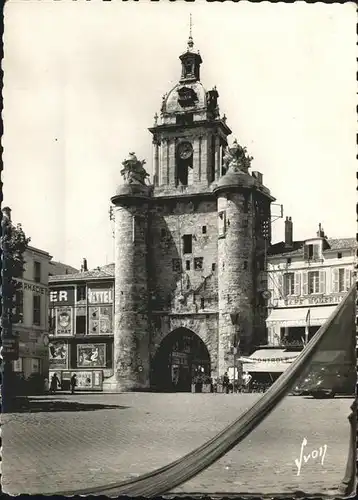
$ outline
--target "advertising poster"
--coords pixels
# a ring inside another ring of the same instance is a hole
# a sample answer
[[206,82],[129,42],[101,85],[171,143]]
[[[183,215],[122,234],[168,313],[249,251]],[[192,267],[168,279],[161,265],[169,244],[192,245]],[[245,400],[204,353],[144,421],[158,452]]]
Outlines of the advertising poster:
[[73,331],[73,311],[71,307],[56,308],[56,335],[72,335]]
[[93,287],[88,289],[88,300],[89,304],[112,304],[113,302],[113,288],[111,287]]
[[72,372],[76,374],[77,384],[76,388],[78,389],[76,390],[81,390],[92,389],[92,372],[88,371],[80,372],[76,371],[78,372]]
[[49,345],[49,363],[50,369],[57,369],[61,368],[62,369],[67,368],[68,352],[68,348],[67,344],[63,341],[52,341]]
[[88,368],[105,367],[105,344],[81,344],[77,346],[77,366],[80,368]]
[[111,334],[113,331],[113,323],[112,306],[100,306],[96,307],[89,307],[89,334]]
[[68,287],[64,287],[52,289],[49,293],[50,297],[50,307],[74,305],[75,293],[75,289],[73,285]]

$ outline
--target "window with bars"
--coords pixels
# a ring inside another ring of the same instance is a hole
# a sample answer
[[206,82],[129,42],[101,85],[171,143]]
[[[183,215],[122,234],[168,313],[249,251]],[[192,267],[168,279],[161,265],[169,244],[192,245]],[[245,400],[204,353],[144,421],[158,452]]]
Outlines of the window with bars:
[[41,296],[39,295],[34,295],[33,298],[33,324],[36,325],[40,325],[41,323]]

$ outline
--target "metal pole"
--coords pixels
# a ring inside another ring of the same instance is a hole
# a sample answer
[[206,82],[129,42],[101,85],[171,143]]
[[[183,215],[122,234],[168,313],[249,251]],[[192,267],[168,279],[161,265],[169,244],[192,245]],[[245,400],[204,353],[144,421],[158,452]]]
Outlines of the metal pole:
[[233,393],[237,392],[236,391],[235,387],[236,373],[236,347],[234,344],[233,359],[234,363],[234,367],[233,374],[234,372],[233,389]]

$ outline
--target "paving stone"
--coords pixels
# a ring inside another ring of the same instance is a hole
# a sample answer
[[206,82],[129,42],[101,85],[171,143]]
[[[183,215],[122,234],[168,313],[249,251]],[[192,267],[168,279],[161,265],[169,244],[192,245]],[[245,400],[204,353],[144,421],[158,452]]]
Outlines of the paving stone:
[[[50,396],[54,400],[86,405],[103,405],[103,409],[74,411],[55,411],[2,415],[3,459],[3,491],[13,495],[23,493],[54,493],[58,491],[86,488],[124,480],[153,470],[179,458],[202,444],[221,430],[259,399],[260,395],[190,394],[126,394]],[[310,494],[335,490],[345,473],[349,436],[348,414],[352,399],[315,400],[301,397],[287,397],[245,440],[209,468],[173,491],[213,493],[217,492],[280,493],[291,494],[298,489]],[[327,444],[327,451],[324,464],[312,459],[302,465],[300,477],[294,462],[299,457],[302,439],[308,439],[307,452]],[[107,405],[119,406],[106,409]]]

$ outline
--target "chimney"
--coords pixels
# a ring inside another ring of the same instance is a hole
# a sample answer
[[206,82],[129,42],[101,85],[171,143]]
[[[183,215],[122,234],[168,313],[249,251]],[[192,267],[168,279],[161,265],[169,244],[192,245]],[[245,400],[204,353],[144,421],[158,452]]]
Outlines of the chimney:
[[317,237],[321,238],[325,238],[326,237],[323,229],[321,223],[319,223],[319,229],[317,233],[316,232],[317,236]]
[[8,207],[4,207],[2,210],[3,216],[11,222],[11,209]]
[[88,270],[87,265],[87,259],[85,258],[83,258],[83,262],[81,266],[81,272],[86,272]]
[[286,217],[285,224],[285,246],[288,247],[292,247],[293,245],[293,227],[292,218],[290,217]]

